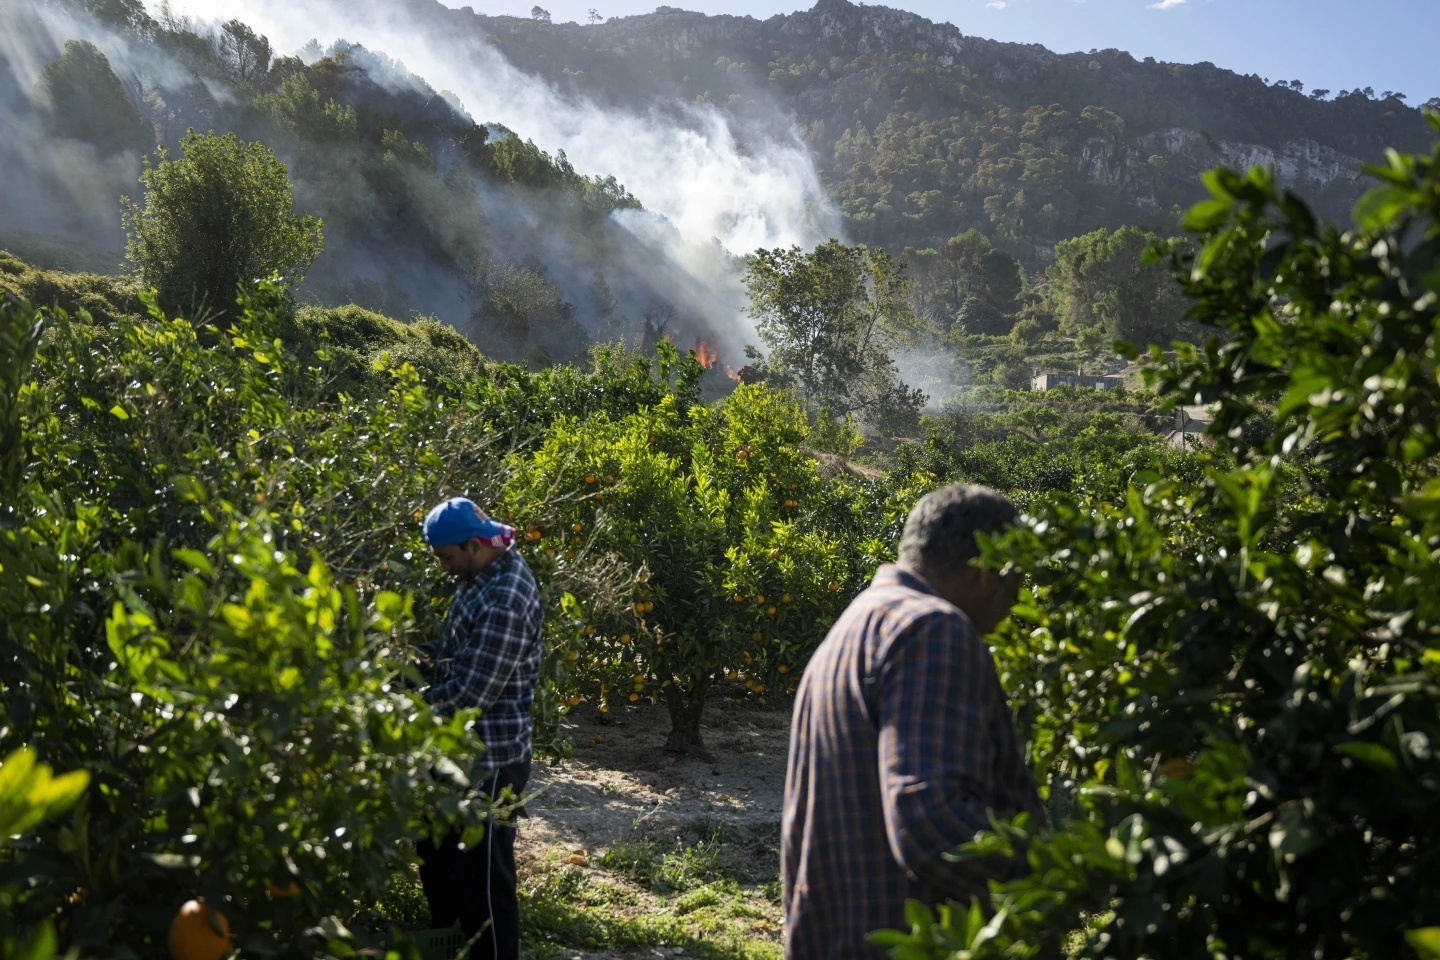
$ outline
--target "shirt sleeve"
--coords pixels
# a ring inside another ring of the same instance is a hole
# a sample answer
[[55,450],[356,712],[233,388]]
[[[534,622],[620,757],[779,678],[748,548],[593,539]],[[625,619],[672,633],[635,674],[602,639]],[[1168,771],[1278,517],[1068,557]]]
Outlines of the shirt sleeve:
[[533,631],[529,626],[530,612],[524,596],[502,584],[495,584],[496,589],[478,592],[470,601],[456,626],[461,635],[455,638],[454,653],[445,675],[427,691],[426,701],[441,712],[447,714],[459,709],[488,709],[494,704],[524,659]]
[[963,900],[985,888],[988,879],[1005,874],[1005,864],[971,861],[956,863],[943,857],[990,825],[987,811],[998,791],[993,783],[997,744],[992,730],[998,711],[1007,710],[988,649],[967,622],[953,615],[935,614],[918,621],[895,641],[880,671],[879,712],[879,758],[883,809],[888,841],[895,858],[923,884],[945,896]]

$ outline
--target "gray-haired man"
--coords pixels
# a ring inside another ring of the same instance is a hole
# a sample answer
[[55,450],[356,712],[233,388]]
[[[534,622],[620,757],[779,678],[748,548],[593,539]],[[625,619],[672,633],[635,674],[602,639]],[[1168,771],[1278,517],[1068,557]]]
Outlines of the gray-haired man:
[[1015,602],[1020,580],[972,564],[979,552],[975,534],[1000,532],[1015,521],[1015,507],[990,489],[955,485],[924,496],[907,518],[896,565],[884,565],[832,628],[805,670],[794,709],[782,826],[782,895],[786,913],[785,950],[787,958],[877,958],[885,955],[865,940],[876,929],[905,928],[904,902],[912,897],[930,904],[985,895],[992,867],[973,862],[953,863],[942,857],[986,827],[990,810],[1004,816],[1027,810],[1040,816],[1039,802],[1015,736],[1012,719],[983,636],[1000,624]]

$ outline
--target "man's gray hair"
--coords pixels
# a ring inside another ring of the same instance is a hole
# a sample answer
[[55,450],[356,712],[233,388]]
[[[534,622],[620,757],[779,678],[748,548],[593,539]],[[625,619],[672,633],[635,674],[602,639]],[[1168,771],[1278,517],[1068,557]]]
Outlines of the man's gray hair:
[[917,503],[908,516],[901,538],[898,563],[907,569],[945,575],[961,570],[980,554],[975,535],[979,533],[995,534],[1014,524],[1019,512],[1005,497],[985,486],[954,484],[930,492]]

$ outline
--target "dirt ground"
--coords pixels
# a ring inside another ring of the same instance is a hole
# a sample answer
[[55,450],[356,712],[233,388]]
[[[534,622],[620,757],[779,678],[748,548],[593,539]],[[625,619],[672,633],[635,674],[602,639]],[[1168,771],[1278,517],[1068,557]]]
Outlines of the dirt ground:
[[[592,710],[569,718],[566,730],[574,746],[574,758],[556,763],[536,762],[526,793],[536,795],[526,803],[527,817],[520,821],[516,860],[521,876],[553,868],[557,855],[597,859],[615,844],[644,839],[689,846],[719,834],[730,851],[739,850],[759,867],[778,869],[778,850],[791,706],[787,701],[762,708],[748,703],[717,701],[707,706],[703,737],[716,763],[671,755],[663,747],[670,723],[664,708],[645,704],[628,706],[604,718]],[[627,953],[626,957],[684,957],[678,947],[658,947]],[[565,957],[593,960],[618,956],[615,951],[565,950]]]

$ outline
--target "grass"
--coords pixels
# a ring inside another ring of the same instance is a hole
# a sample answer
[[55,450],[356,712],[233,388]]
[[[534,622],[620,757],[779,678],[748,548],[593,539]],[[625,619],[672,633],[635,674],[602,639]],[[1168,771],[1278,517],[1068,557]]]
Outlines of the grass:
[[[521,877],[522,956],[528,960],[564,960],[577,950],[627,952],[679,946],[687,957],[703,960],[780,960],[780,901],[776,851],[752,849],[714,822],[699,822],[703,839],[694,844],[664,843],[648,838],[617,844],[586,866],[570,865],[567,852],[557,847]],[[420,930],[429,926],[429,913],[417,876],[413,872],[397,877],[363,929],[378,945],[391,929]]]
[[529,960],[560,960],[568,949],[624,951],[667,946],[681,947],[687,956],[711,960],[780,960],[780,909],[774,856],[765,858],[769,875],[758,880],[753,873],[755,858],[714,832],[693,846],[669,845],[648,838],[617,845],[586,867],[561,862],[559,852],[522,882],[522,949]]
[[713,834],[692,847],[669,848],[657,840],[645,839],[615,845],[600,858],[600,865],[661,896],[689,891],[703,884],[730,877],[722,861],[722,849],[719,837]]

